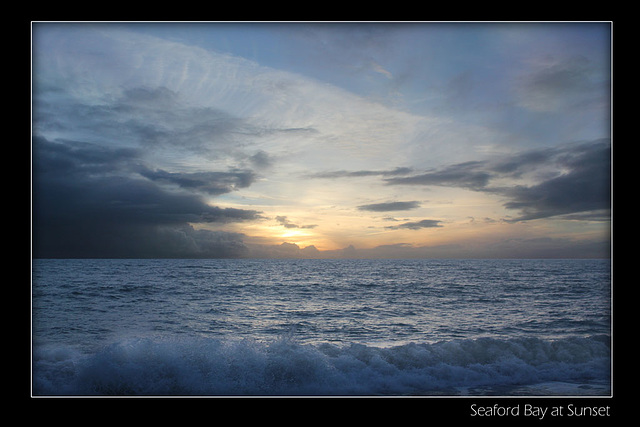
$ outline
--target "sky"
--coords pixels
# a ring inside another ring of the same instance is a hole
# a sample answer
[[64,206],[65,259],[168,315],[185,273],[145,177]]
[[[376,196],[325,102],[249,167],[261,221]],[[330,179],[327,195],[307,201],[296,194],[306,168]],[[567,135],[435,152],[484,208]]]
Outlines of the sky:
[[201,258],[589,258],[610,256],[611,204],[611,25],[607,22],[582,23],[294,22],[67,23],[33,22],[32,29],[32,253],[34,257]]

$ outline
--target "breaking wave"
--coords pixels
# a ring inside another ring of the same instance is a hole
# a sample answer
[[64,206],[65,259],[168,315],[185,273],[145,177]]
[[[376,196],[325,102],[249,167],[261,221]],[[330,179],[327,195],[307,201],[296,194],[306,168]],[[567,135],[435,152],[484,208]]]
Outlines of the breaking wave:
[[550,341],[533,338],[456,340],[429,344],[415,343],[387,348],[355,344],[337,346],[332,344],[304,345],[284,339],[268,343],[248,340],[231,341],[203,338],[157,339],[142,338],[121,340],[91,354],[86,354],[70,347],[51,345],[33,348],[33,396],[65,395],[170,396],[270,396],[435,395],[460,394],[460,389],[472,387],[498,389],[552,381],[569,382],[610,382],[610,337],[601,335],[586,338],[568,338]]

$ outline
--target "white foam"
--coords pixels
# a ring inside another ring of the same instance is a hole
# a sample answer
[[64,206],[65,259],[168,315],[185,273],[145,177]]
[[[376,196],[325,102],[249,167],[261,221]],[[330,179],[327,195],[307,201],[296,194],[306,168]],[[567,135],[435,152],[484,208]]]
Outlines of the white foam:
[[[547,341],[532,339],[499,340],[495,339],[465,340],[428,344],[413,344],[384,348],[355,344],[344,346],[325,344],[314,346],[283,340],[268,343],[252,341],[225,341],[203,338],[173,339],[133,339],[121,340],[93,354],[83,355],[73,349],[58,347],[36,348],[34,355],[33,395],[339,395],[485,394],[496,394],[495,390],[508,390],[512,394],[523,394],[519,388],[538,384],[531,394],[565,394],[558,388],[539,384],[581,383],[583,394],[589,394],[588,384],[608,384],[610,364],[608,336]],[[602,394],[602,388],[592,387],[593,394]]]

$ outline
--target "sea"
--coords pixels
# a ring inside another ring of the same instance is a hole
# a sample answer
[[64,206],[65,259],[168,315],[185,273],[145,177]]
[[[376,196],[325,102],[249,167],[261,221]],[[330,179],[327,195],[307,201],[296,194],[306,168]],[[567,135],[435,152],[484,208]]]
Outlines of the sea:
[[612,387],[612,276],[610,260],[579,259],[555,260],[328,259],[33,259],[31,277],[31,392],[33,396],[482,396],[610,396]]

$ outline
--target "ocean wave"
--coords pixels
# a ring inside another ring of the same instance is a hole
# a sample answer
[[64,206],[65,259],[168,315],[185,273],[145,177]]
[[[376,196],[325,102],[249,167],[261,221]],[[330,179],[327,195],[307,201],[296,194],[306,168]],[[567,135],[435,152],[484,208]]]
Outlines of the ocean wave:
[[141,338],[121,340],[88,355],[69,346],[51,345],[34,347],[33,355],[33,396],[65,395],[170,396],[257,396],[278,395],[343,396],[460,394],[461,388],[496,389],[548,382],[608,382],[610,378],[610,337],[599,336],[545,340],[534,338],[501,339],[489,338],[461,340],[433,343],[414,343],[385,348],[360,344],[340,345],[329,344],[305,345],[286,339],[269,342],[244,340],[232,341],[204,338],[156,339]]

